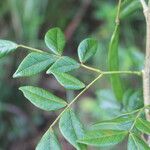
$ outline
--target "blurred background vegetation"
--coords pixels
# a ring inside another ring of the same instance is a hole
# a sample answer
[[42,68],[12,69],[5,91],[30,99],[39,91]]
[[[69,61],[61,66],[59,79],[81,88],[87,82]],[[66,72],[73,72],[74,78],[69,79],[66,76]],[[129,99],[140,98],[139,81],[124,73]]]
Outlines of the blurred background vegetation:
[[[100,45],[99,50],[91,62],[88,64],[107,71],[107,58],[109,42],[115,25],[115,17],[117,0],[0,0],[0,38],[10,40],[37,48],[46,49],[43,40],[45,34],[48,29],[52,27],[60,27],[65,33],[67,41],[67,45],[65,49],[65,54],[77,59],[77,47],[80,41],[87,37],[93,37],[97,39]],[[41,111],[28,102],[18,90],[19,85],[34,85],[49,89],[61,97],[66,97],[70,102],[76,93],[72,91],[65,92],[64,88],[61,87],[53,77],[43,74],[30,78],[12,79],[12,76],[20,62],[25,56],[28,53],[20,48],[16,53],[4,58],[0,60],[0,150],[33,150],[41,136],[53,121],[57,115],[57,114]],[[91,88],[87,93],[83,95],[75,106],[79,117],[86,127],[99,121],[109,119],[123,112],[131,111],[142,106],[142,82],[139,77],[123,75],[122,78],[124,85],[125,91],[122,105],[117,102],[112,91],[109,78],[104,78]],[[131,6],[130,12],[126,13],[126,6],[122,12],[121,31],[121,39],[119,48],[120,66],[120,70],[139,70],[143,68],[144,52],[145,30],[144,18],[139,4],[132,4]],[[88,84],[93,79],[94,75],[88,72],[82,70],[75,74]],[[59,139],[63,146],[64,150],[73,150],[69,143],[65,141],[58,130]],[[120,149],[125,149],[123,142],[122,144],[106,149],[115,150]],[[93,147],[91,150],[95,150]]]

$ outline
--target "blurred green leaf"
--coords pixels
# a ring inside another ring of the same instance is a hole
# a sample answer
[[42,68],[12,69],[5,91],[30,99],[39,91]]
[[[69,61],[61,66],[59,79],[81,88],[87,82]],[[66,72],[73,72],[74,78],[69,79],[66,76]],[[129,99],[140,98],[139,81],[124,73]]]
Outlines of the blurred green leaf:
[[49,74],[54,71],[55,72],[62,72],[60,73],[68,72],[72,70],[76,69],[80,67],[80,64],[73,59],[66,56],[61,56],[63,57],[59,57],[61,58],[59,59],[47,70],[47,74]]
[[33,104],[37,107],[44,110],[48,111],[55,110],[65,107],[67,104],[64,100],[58,97],[43,89],[37,87],[29,86],[22,86],[24,87],[20,87],[19,90],[21,90],[26,98]]
[[116,99],[114,94],[112,90],[108,89],[100,89],[102,90],[98,90],[96,93],[99,104],[99,107],[101,111],[101,115],[102,119],[111,119],[119,115],[120,115],[121,111],[121,106]]
[[98,48],[98,43],[95,39],[89,38],[88,38],[84,40],[79,44],[78,51],[78,55],[80,62],[85,62],[91,57],[95,54]]
[[120,15],[121,20],[122,19],[124,19],[128,17],[140,8],[141,8],[141,5],[139,0],[124,0],[124,3],[123,1]]
[[14,74],[13,76],[14,78],[19,77],[31,76],[41,72],[45,70],[53,63],[58,59],[55,55],[44,53],[38,53],[32,52],[34,53],[31,53],[25,57],[25,58],[19,66],[17,70]]
[[68,109],[62,116],[59,123],[59,127],[61,131],[61,132],[66,139],[68,141],[78,150],[86,150],[86,146],[82,144],[77,143],[76,141],[79,139],[83,138],[84,134],[84,130],[82,125],[79,120],[76,116],[74,112],[72,110]]
[[[118,50],[118,46],[119,40],[120,28],[118,24],[115,28],[115,30],[112,36],[111,41],[109,47],[108,60],[109,70],[111,71],[115,71],[119,70],[119,65]],[[111,82],[114,93],[118,101],[122,101],[124,91],[123,90],[123,86],[119,75],[111,75]]]
[[45,38],[45,42],[48,48],[53,52],[58,55],[61,55],[63,51],[65,44],[65,37],[63,33],[60,28],[53,28],[51,29],[46,33]]
[[36,148],[36,150],[61,150],[61,147],[53,130],[50,129],[46,131],[46,132],[41,139]]
[[0,40],[0,58],[1,58],[9,54],[10,53],[15,51],[18,47],[19,46],[15,43],[10,41],[4,40]]
[[135,117],[136,116],[128,115],[124,115],[120,116],[116,118],[109,120],[103,121],[99,123],[92,125],[90,129],[95,130],[107,130],[105,129],[114,130],[129,130],[131,127],[134,121]]
[[83,83],[79,80],[71,75],[67,74],[68,73],[53,72],[54,75],[57,80],[62,86],[66,88],[66,89],[77,90],[81,89],[85,87],[85,84]]
[[132,111],[140,108],[144,106],[143,101],[143,94],[142,90],[134,90],[128,89],[124,94],[123,98],[123,102],[124,108],[128,111]]
[[149,134],[150,136],[150,122],[141,118],[138,118],[135,125],[137,129],[141,131],[143,133]]
[[125,138],[128,133],[127,131],[123,131],[111,130],[91,130],[93,131],[88,131],[85,135],[83,139],[78,140],[79,143],[88,144],[86,145],[101,146],[108,146],[117,144],[123,140]]
[[132,133],[129,134],[128,145],[128,150],[149,150],[150,148],[143,140],[136,135]]

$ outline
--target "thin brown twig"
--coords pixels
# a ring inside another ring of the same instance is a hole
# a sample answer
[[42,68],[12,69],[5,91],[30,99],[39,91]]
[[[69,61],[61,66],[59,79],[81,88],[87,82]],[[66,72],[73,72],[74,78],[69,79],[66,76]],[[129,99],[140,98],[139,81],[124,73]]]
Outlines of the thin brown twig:
[[76,14],[72,20],[69,24],[67,28],[66,29],[65,33],[67,41],[68,40],[70,40],[73,35],[75,31],[79,25],[87,10],[91,2],[91,0],[83,0],[81,6],[80,5],[79,9]]

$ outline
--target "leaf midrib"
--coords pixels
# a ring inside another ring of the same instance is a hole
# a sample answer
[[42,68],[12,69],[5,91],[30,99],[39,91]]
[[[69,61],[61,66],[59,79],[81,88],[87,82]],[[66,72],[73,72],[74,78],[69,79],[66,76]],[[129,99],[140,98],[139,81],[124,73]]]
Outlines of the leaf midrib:
[[[49,59],[40,61],[40,62],[33,57],[31,57],[37,61],[37,63],[35,64],[33,64],[26,68],[20,69],[20,71],[18,72],[19,71],[16,72],[17,74],[23,71],[27,69],[29,69],[41,63],[43,63],[49,61]],[[50,62],[50,64],[51,64],[51,63]]]
[[54,100],[53,98],[53,100],[49,98],[41,96],[42,95],[38,95],[28,90],[24,89],[23,91],[26,91],[32,94],[41,98],[42,98],[55,102],[60,103],[66,105],[67,104],[64,100],[64,102],[58,100]]
[[124,135],[129,132],[122,132],[115,134],[115,133],[110,135],[97,137],[93,138],[84,138],[89,140],[90,139],[97,139],[110,137],[120,135]]

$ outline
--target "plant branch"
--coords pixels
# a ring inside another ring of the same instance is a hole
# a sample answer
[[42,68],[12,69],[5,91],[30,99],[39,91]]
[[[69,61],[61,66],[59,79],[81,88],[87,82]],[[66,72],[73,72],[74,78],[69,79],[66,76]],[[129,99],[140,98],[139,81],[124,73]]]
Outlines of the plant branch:
[[45,52],[39,49],[33,48],[28,46],[22,45],[18,45],[18,48],[24,48],[34,52],[42,53]]
[[99,69],[95,68],[82,64],[81,65],[82,67],[88,70],[93,71],[97,73],[101,73],[105,75],[118,74],[133,74],[141,76],[142,75],[142,71],[129,71],[131,70],[127,71],[129,70],[125,71],[126,70],[122,71],[103,71]]
[[[80,66],[86,69],[97,73],[101,73],[106,75],[113,74],[131,74],[140,75],[143,73],[140,71],[103,71],[99,69],[85,65],[83,63],[79,64],[82,65]],[[18,49],[20,46],[20,48],[24,48],[34,52],[42,53],[45,51],[38,49],[23,45],[18,45]]]
[[[150,103],[150,5],[148,8],[148,6],[145,1],[146,0],[140,0],[141,3],[143,7],[143,11],[145,16],[146,22],[146,31],[147,29],[146,34],[146,51],[145,64],[143,72],[143,85],[144,105],[149,105]],[[146,116],[147,120],[150,120],[150,114],[149,110],[146,110]]]
[[140,76],[142,75],[142,71],[107,71],[103,72],[104,75],[108,75],[111,74],[109,75],[116,74],[134,74]]
[[119,20],[120,14],[120,12],[122,0],[119,0],[118,5],[116,18],[116,25],[119,25],[120,23],[120,18]]
[[98,69],[88,66],[85,65],[81,63],[81,67],[86,68],[88,70],[93,71],[98,73],[102,73],[102,71]]
[[52,124],[51,123],[50,129],[52,129],[52,128],[58,121],[66,110],[71,107],[71,105],[75,103],[82,94],[86,91],[99,79],[104,75],[102,74],[101,74],[90,83],[77,95],[67,106],[58,116]]

